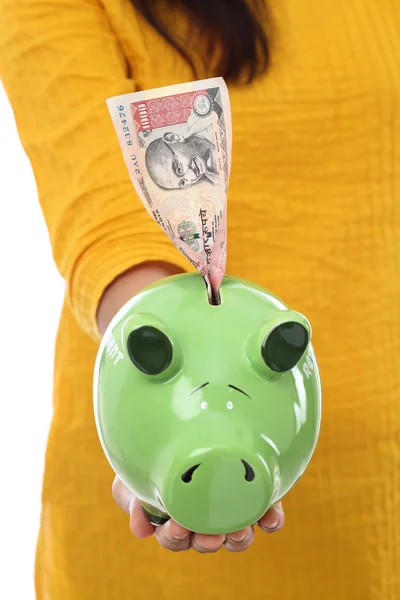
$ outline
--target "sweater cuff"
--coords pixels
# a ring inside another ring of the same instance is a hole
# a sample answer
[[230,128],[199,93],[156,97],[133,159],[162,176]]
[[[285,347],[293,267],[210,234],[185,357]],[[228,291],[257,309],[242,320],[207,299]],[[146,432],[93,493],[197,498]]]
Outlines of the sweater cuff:
[[67,301],[79,325],[97,343],[101,338],[96,319],[98,306],[105,289],[120,275],[131,268],[145,262],[158,261],[169,263],[187,272],[192,272],[196,270],[191,264],[179,251],[161,229],[158,231],[142,233],[132,232],[127,235],[125,231],[120,237],[115,233],[103,236],[93,243],[82,253],[71,271],[67,287]]

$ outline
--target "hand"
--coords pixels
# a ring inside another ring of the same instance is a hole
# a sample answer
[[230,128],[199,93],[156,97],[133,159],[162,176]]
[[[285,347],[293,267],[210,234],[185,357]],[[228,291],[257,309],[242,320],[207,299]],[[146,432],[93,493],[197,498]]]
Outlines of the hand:
[[[210,535],[195,533],[184,528],[171,519],[164,525],[156,527],[149,523],[137,499],[124,485],[117,476],[113,481],[112,492],[114,499],[121,508],[129,515],[131,532],[138,538],[144,539],[154,534],[161,546],[174,552],[184,551],[193,549],[201,553],[215,553],[223,547],[232,552],[238,552],[248,549],[254,540],[254,527],[248,527],[240,531],[226,535]],[[258,523],[259,527],[267,533],[272,533],[280,530],[284,523],[284,513],[280,502],[268,510]]]

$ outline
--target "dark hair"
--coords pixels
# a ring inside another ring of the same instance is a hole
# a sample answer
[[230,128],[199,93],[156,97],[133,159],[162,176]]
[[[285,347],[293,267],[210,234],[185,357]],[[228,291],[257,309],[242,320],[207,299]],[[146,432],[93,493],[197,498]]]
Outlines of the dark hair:
[[[198,64],[201,60],[205,76],[223,76],[227,81],[248,83],[266,71],[270,60],[270,49],[266,31],[267,18],[265,0],[131,0],[135,7],[145,18],[180,54],[190,65],[197,79],[199,74]],[[175,24],[178,12],[184,12],[191,24],[190,31],[187,35],[178,32]],[[195,40],[201,40],[201,47]]]

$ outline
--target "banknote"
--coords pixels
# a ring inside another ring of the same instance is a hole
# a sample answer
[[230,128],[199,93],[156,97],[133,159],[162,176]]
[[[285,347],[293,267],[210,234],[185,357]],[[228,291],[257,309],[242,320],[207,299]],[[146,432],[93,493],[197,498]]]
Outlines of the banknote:
[[202,274],[206,282],[210,301],[218,302],[218,290],[225,272],[227,245],[227,196],[231,166],[232,130],[230,105],[227,87],[222,77],[204,80],[122,95],[108,99],[107,104],[118,138],[125,162],[135,189],[149,213],[162,228],[179,250]]

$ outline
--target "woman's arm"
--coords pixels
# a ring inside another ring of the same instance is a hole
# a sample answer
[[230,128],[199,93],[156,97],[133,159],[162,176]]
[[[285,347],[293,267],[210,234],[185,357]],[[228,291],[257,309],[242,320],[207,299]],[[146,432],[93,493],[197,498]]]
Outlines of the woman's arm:
[[181,269],[171,264],[153,261],[155,262],[146,262],[128,270],[116,278],[106,289],[100,301],[97,314],[97,320],[100,334],[103,335],[107,327],[114,316],[124,304],[144,288],[158,280],[181,272]]
[[[135,80],[127,74],[126,62],[101,4],[95,0],[0,0],[0,76],[13,108],[21,141],[33,167],[41,206],[47,224],[56,265],[67,283],[67,299],[80,326],[94,338],[98,338],[97,308],[104,291],[122,273],[147,261],[162,261],[176,266],[164,270],[155,264],[154,278],[177,268],[186,269],[190,266],[148,214],[135,193],[122,158],[117,139],[105,101],[108,97],[134,91],[137,87]],[[113,310],[112,303],[106,301],[99,309],[99,316],[103,329]],[[140,59],[140,30],[135,31],[135,17],[133,11],[129,18],[133,28],[132,35],[137,35]],[[135,285],[130,270],[129,293],[137,291],[141,286],[140,276]]]

